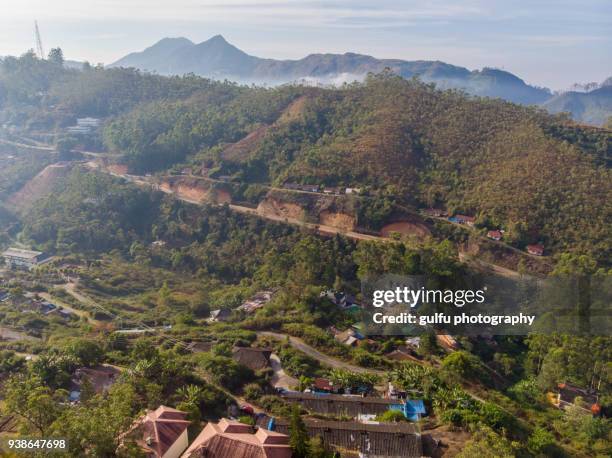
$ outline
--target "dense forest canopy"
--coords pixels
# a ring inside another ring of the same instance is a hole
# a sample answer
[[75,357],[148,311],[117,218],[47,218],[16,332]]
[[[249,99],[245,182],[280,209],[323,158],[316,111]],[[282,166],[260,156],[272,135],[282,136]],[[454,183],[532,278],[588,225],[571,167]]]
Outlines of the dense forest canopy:
[[492,99],[470,97],[459,91],[441,91],[416,79],[406,80],[387,72],[368,77],[364,83],[355,83],[338,88],[318,88],[289,85],[271,89],[241,86],[226,82],[216,82],[191,75],[169,78],[128,69],[106,69],[85,65],[83,70],[70,70],[51,60],[41,61],[30,53],[18,58],[4,58],[0,64],[0,122],[36,131],[56,131],[80,116],[104,117],[103,139],[106,150],[120,155],[133,173],[162,172],[176,165],[204,165],[218,175],[231,175],[237,182],[281,184],[288,181],[335,186],[367,187],[374,194],[400,204],[445,207],[451,211],[473,215],[489,225],[507,229],[507,238],[518,246],[538,242],[557,252],[570,251],[587,252],[602,261],[609,259],[612,179],[609,164],[612,134],[609,130],[581,127],[560,116],[552,116],[542,111]]

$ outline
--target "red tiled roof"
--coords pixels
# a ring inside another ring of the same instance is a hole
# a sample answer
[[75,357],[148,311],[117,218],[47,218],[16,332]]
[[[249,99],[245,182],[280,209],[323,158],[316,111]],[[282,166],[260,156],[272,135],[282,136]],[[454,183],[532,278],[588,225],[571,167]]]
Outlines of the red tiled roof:
[[292,453],[289,444],[289,439],[287,435],[261,429],[256,430],[251,426],[227,419],[223,419],[216,423],[209,423],[202,431],[182,456],[182,458],[199,458],[204,457],[227,458],[291,458]]
[[527,246],[527,251],[530,253],[534,254],[538,254],[540,255],[544,253],[544,246],[541,244],[533,244]]
[[332,382],[330,380],[323,378],[315,378],[313,384],[314,388],[319,390],[332,391],[334,390],[334,386]]
[[488,231],[487,235],[489,238],[496,239],[500,239],[502,238],[502,234],[500,231],[496,230],[490,230],[492,231]]
[[127,432],[122,435],[122,442],[126,439],[133,439],[141,448],[147,452],[147,456],[151,456],[157,458],[161,458],[170,448],[187,428],[191,422],[186,419],[187,413],[165,406],[160,406],[154,411],[149,411],[143,416],[139,418]]
[[475,222],[476,218],[472,216],[462,215],[459,214],[454,217],[458,220],[466,222]]

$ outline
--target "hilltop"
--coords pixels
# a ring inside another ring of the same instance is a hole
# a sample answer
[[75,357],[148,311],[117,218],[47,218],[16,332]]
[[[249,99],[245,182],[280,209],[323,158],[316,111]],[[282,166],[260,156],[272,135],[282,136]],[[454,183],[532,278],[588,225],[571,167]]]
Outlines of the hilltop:
[[416,76],[427,82],[433,82],[442,88],[459,88],[478,96],[499,97],[514,102],[528,104],[538,104],[550,98],[550,91],[529,85],[511,73],[501,70],[489,68],[472,71],[465,68],[438,61],[408,61],[397,59],[378,59],[371,56],[349,52],[342,54],[311,54],[298,60],[278,60],[251,56],[228,42],[219,34],[208,40],[197,44],[185,38],[165,38],[142,51],[129,54],[109,66],[114,67],[132,67],[165,75],[180,75],[190,73],[212,78],[226,79],[247,83],[278,84],[302,80],[311,82],[328,83],[363,79],[369,73],[378,73],[387,68],[406,79]]
[[[390,202],[419,207],[443,207],[455,212],[476,216],[483,225],[506,228],[506,239],[520,245],[541,241],[555,249],[593,252],[602,260],[608,256],[610,232],[605,221],[610,217],[610,170],[606,166],[610,150],[611,132],[601,129],[586,130],[550,116],[541,111],[490,99],[473,99],[452,91],[440,91],[420,82],[406,80],[387,73],[368,78],[366,82],[343,89],[324,89],[285,87],[273,90],[243,92],[215,106],[199,97],[181,103],[155,104],[139,108],[106,126],[106,142],[110,149],[124,154],[124,161],[137,173],[166,169],[177,164],[197,164],[211,171],[213,177],[226,176],[243,183],[295,183],[365,188],[379,199],[360,217],[376,230],[389,221]],[[282,122],[289,111],[295,115],[291,122]]]
[[570,91],[557,95],[544,103],[543,106],[552,113],[570,112],[575,118],[587,123],[597,125],[602,125],[612,117],[612,78],[609,78],[607,84],[605,83],[595,89],[585,92]]

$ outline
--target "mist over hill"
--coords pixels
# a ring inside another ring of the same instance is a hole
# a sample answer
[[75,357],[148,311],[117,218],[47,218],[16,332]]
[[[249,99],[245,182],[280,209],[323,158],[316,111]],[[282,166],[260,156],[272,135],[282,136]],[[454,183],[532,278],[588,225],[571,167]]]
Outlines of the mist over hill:
[[569,91],[561,93],[546,101],[543,105],[547,110],[553,113],[569,112],[576,119],[589,124],[600,125],[604,124],[612,117],[612,76],[600,84],[592,85],[587,85],[592,89],[585,91]]
[[131,53],[115,62],[110,67],[133,67],[166,75],[193,73],[198,75],[247,83],[278,84],[303,80],[312,83],[330,84],[363,79],[367,73],[378,73],[388,68],[405,78],[417,76],[426,82],[432,82],[441,88],[460,88],[474,95],[496,97],[522,104],[539,104],[549,99],[552,95],[548,89],[531,86],[516,76],[506,71],[489,68],[472,71],[465,68],[438,61],[408,61],[396,59],[378,59],[371,56],[353,53],[337,54],[312,54],[297,60],[280,60],[261,58],[249,55],[226,41],[221,35],[217,35],[197,45],[186,38],[165,38],[143,51]]

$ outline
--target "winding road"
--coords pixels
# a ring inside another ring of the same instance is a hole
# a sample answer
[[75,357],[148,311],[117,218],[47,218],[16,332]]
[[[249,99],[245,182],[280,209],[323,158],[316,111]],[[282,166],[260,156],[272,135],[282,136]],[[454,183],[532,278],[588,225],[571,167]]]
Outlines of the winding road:
[[379,370],[366,368],[354,365],[327,355],[319,351],[306,343],[300,338],[280,333],[265,331],[256,332],[259,336],[271,338],[284,341],[288,338],[292,347],[315,359],[324,365],[329,367],[348,370],[352,372],[359,373],[374,374],[380,376],[385,376],[386,372]]

